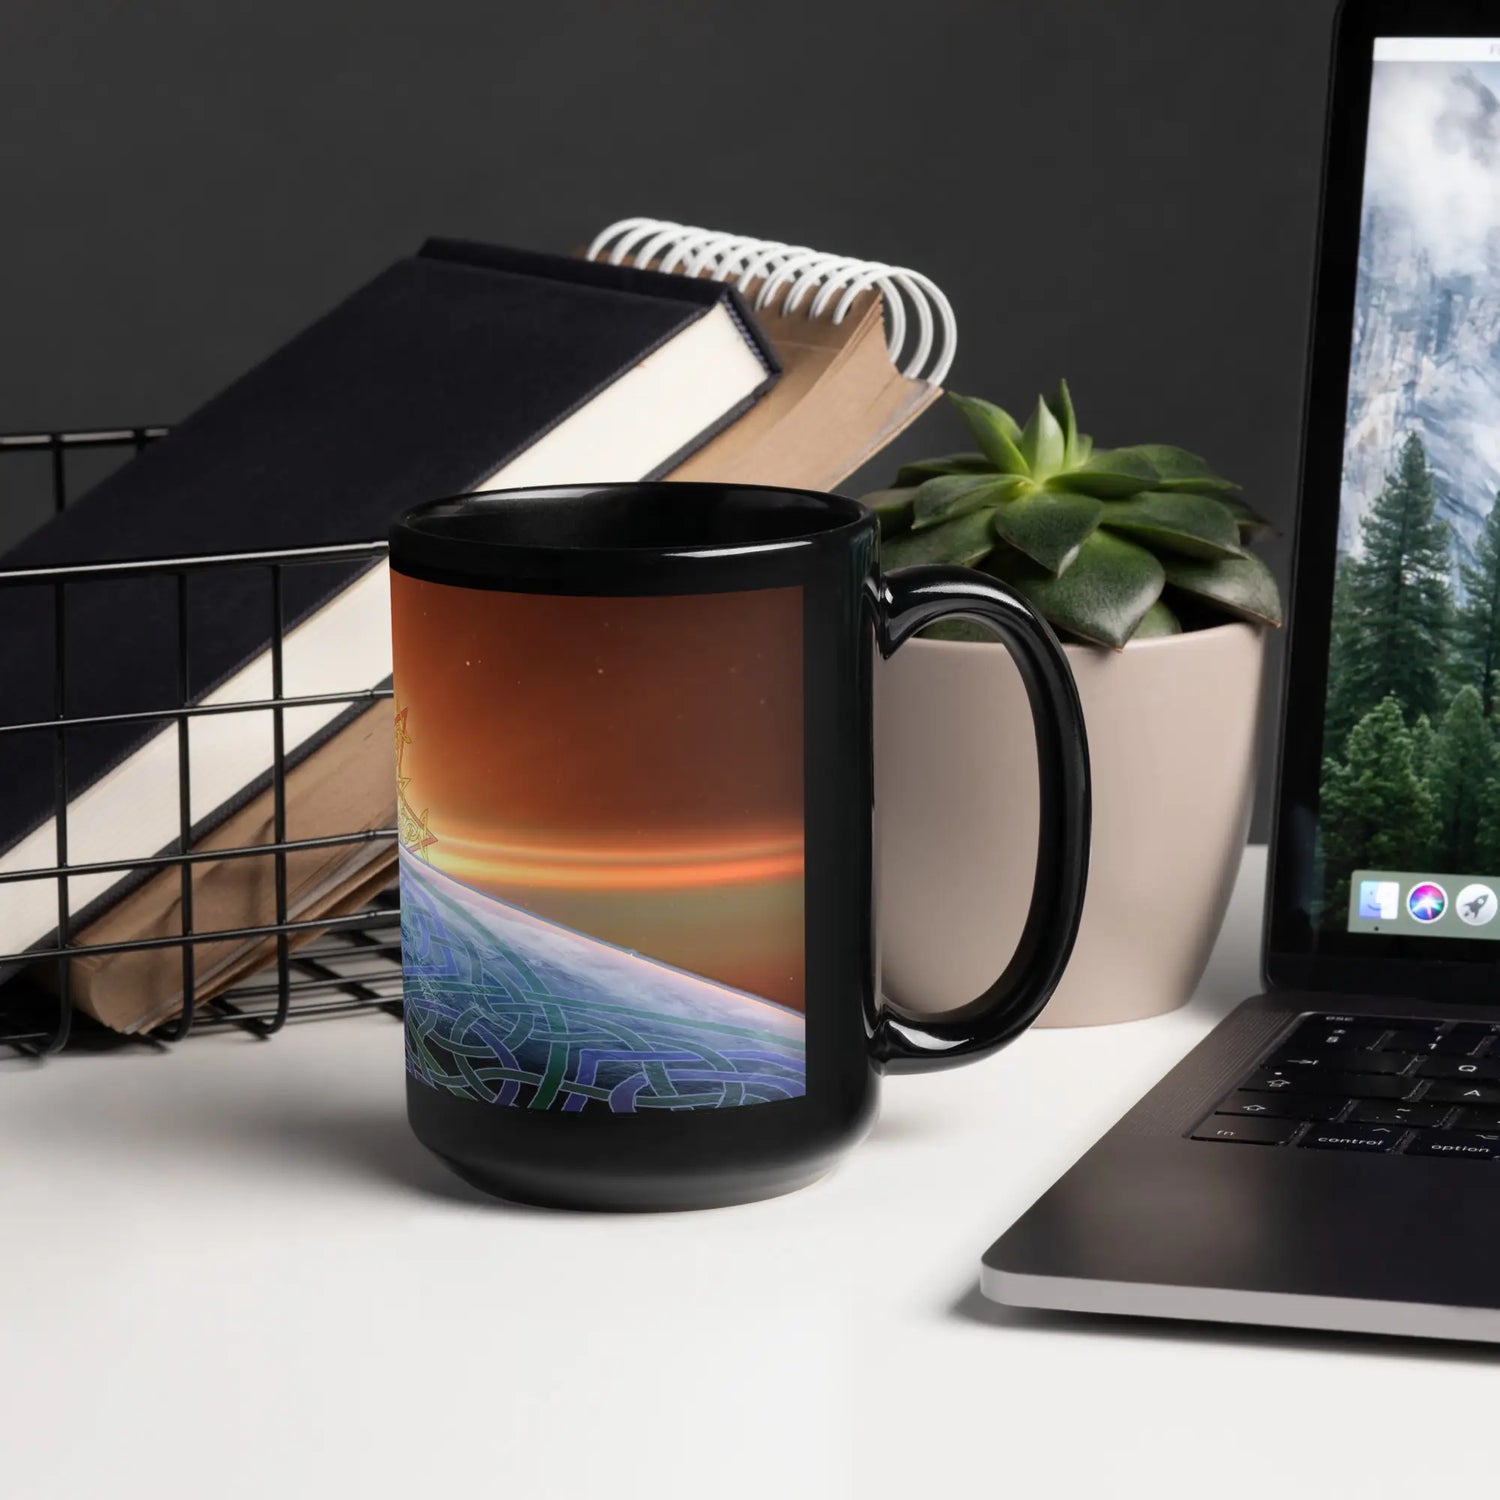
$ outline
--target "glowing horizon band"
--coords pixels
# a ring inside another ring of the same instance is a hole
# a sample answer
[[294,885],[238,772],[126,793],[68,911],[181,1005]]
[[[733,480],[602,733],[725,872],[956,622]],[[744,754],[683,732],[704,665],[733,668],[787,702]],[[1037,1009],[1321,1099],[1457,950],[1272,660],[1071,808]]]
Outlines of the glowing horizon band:
[[492,886],[558,890],[655,890],[754,884],[800,879],[804,872],[804,850],[802,837],[755,841],[714,848],[698,844],[639,848],[575,847],[505,844],[441,835],[431,852],[432,863],[462,878]]

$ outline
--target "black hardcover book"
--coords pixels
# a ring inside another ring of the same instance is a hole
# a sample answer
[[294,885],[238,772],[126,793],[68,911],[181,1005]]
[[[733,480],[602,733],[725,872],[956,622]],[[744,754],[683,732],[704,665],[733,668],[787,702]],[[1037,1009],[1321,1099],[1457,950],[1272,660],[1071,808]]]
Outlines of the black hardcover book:
[[[398,511],[425,498],[502,485],[659,477],[735,418],[777,377],[778,363],[735,293],[718,283],[437,239],[377,277],[1,559],[0,569],[294,548],[379,540]],[[67,587],[65,712],[69,717],[146,711],[178,705],[177,597],[171,578],[74,582]],[[68,864],[140,858],[175,848],[179,824],[175,725],[163,721],[73,729],[67,733]],[[379,687],[390,676],[386,567],[365,561],[284,569],[285,673],[288,696]],[[191,702],[269,698],[272,601],[267,570],[246,568],[194,574],[188,586]],[[54,732],[0,737],[0,875],[55,864]],[[266,785],[272,757],[269,714],[201,715],[191,722],[194,836]],[[32,588],[0,588],[0,724],[55,718],[54,626],[48,593]],[[47,943],[57,930],[56,881],[0,882],[0,959]],[[293,761],[327,737],[351,712],[333,706],[286,712],[287,748]],[[125,888],[118,873],[70,879],[71,912],[84,921]]]

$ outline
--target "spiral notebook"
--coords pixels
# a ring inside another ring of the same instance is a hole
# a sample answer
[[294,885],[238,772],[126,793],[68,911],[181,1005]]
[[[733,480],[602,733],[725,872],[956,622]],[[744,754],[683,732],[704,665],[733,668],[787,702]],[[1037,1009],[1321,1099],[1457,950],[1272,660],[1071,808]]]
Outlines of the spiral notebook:
[[821,252],[805,247],[648,218],[630,218],[610,225],[587,247],[586,258],[727,283],[739,290],[782,361],[782,379],[757,405],[670,472],[670,479],[765,483],[829,490],[877,453],[937,398],[957,348],[957,325],[948,299],[929,278],[912,269]]

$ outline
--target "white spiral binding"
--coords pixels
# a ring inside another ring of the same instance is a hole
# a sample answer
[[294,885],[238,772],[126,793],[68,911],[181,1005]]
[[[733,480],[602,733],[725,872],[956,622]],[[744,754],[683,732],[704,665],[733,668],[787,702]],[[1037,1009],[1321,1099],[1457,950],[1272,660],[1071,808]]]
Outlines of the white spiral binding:
[[[957,323],[948,299],[929,278],[911,269],[822,253],[813,249],[637,216],[620,220],[603,230],[589,246],[586,258],[657,266],[662,271],[731,282],[743,290],[760,282],[754,305],[759,312],[786,289],[781,312],[790,316],[805,304],[807,316],[842,323],[859,295],[872,286],[881,291],[888,320],[887,339],[890,357],[906,377],[939,385],[952,365],[957,349]],[[916,322],[906,366],[899,364],[908,341],[909,312]]]

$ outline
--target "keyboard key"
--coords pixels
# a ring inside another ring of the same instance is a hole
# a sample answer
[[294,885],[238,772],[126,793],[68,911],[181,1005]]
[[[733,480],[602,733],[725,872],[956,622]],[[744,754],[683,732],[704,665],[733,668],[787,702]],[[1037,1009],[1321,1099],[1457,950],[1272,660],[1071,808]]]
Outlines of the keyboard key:
[[1268,1118],[1288,1118],[1307,1121],[1325,1121],[1333,1119],[1342,1111],[1347,1101],[1341,1098],[1300,1094],[1239,1092],[1228,1097],[1216,1107],[1216,1114],[1258,1116]]
[[1450,1027],[1447,1034],[1451,1037],[1466,1037],[1472,1039],[1475,1044],[1500,1036],[1500,1028],[1488,1023],[1468,1022],[1470,1023],[1456,1023]]
[[1254,1144],[1285,1144],[1300,1127],[1300,1123],[1293,1120],[1232,1117],[1216,1115],[1207,1120],[1194,1131],[1192,1138],[1196,1140],[1219,1141]]
[[1401,1126],[1371,1126],[1340,1124],[1321,1124],[1311,1126],[1299,1142],[1300,1146],[1334,1150],[1360,1151],[1378,1153],[1390,1151],[1407,1132]]
[[1309,1049],[1330,1047],[1363,1048],[1373,1046],[1389,1028],[1381,1024],[1356,1022],[1347,1017],[1315,1016],[1302,1021],[1286,1045]]
[[1380,1043],[1380,1050],[1428,1054],[1441,1050],[1442,1037],[1437,1027],[1423,1030],[1411,1029],[1394,1031]]
[[1450,1027],[1426,1029],[1410,1028],[1395,1030],[1380,1043],[1380,1050],[1406,1051],[1441,1056],[1468,1056],[1488,1042],[1492,1033],[1489,1028],[1476,1023],[1466,1023]]
[[1296,1091],[1305,1083],[1306,1079],[1299,1079],[1286,1072],[1261,1071],[1253,1074],[1239,1085],[1241,1090],[1260,1092]]
[[1500,1131],[1500,1109],[1471,1107],[1459,1109],[1454,1122],[1455,1128],[1483,1131]]
[[1458,1081],[1437,1081],[1429,1085],[1427,1091],[1423,1096],[1423,1102],[1469,1105],[1500,1105],[1500,1084]]
[[1457,1027],[1450,1029],[1439,1036],[1434,1047],[1428,1050],[1439,1056],[1462,1057],[1471,1055],[1489,1039],[1482,1030],[1472,1027]]
[[1240,1084],[1240,1090],[1252,1092],[1272,1092],[1313,1093],[1367,1099],[1405,1099],[1417,1088],[1418,1080],[1399,1077],[1332,1072],[1316,1069],[1257,1072]]
[[1442,1036],[1433,1050],[1435,1054],[1441,1056],[1464,1057],[1473,1055],[1486,1039],[1465,1033],[1458,1033]]
[[1381,1125],[1403,1125],[1411,1127],[1438,1127],[1451,1111],[1451,1106],[1441,1105],[1369,1102],[1357,1104],[1348,1117],[1350,1123]]
[[1500,1059],[1436,1056],[1422,1057],[1416,1070],[1417,1076],[1425,1078],[1465,1079],[1488,1082],[1500,1081]]
[[1493,1159],[1500,1151],[1500,1132],[1480,1133],[1449,1130],[1445,1131],[1421,1132],[1408,1144],[1405,1154],[1411,1155],[1460,1157],[1479,1160]]
[[1319,1067],[1337,1071],[1393,1075],[1402,1072],[1412,1061],[1410,1056],[1397,1053],[1346,1048],[1335,1048],[1322,1051],[1290,1049],[1276,1055],[1265,1065],[1270,1070],[1291,1071],[1301,1068]]
[[[1406,1100],[1418,1086],[1419,1080],[1412,1078],[1314,1070],[1308,1070],[1297,1077],[1298,1089],[1302,1091],[1342,1095],[1358,1099]],[[1247,1082],[1243,1087],[1248,1089],[1252,1086]]]

